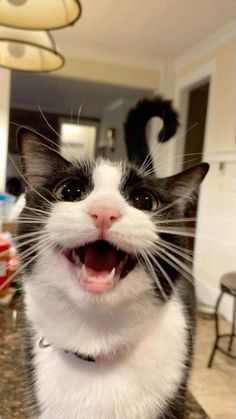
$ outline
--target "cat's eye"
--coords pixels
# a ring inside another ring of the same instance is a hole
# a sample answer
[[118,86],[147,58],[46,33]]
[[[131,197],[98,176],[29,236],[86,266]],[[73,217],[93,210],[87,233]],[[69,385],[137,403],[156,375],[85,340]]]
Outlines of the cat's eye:
[[130,198],[131,201],[135,208],[142,210],[151,211],[156,210],[158,207],[158,201],[154,195],[150,192],[146,190],[138,190],[140,191],[133,192]]
[[81,200],[84,192],[79,182],[75,180],[71,180],[69,181],[65,181],[55,188],[54,193],[54,194],[58,200],[70,202],[77,201]]

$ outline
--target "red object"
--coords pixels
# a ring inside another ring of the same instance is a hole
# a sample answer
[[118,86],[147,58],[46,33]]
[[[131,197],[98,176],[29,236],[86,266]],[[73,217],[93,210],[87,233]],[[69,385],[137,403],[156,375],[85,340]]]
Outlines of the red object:
[[[0,286],[1,290],[3,290],[7,288],[9,284],[8,285],[8,281],[10,273],[9,265],[10,257],[10,251],[9,253],[10,247],[10,243],[6,240],[1,240],[0,238]],[[4,283],[6,283],[5,287],[4,284]]]

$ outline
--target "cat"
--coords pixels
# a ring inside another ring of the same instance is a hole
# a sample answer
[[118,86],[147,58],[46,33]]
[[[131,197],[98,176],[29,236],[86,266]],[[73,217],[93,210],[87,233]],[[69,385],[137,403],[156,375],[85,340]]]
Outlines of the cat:
[[45,419],[166,419],[183,417],[186,388],[192,354],[194,323],[194,287],[182,264],[191,269],[191,262],[186,261],[186,243],[184,235],[175,235],[171,230],[172,220],[179,220],[178,229],[185,224],[181,222],[187,202],[194,199],[195,192],[208,171],[208,163],[202,163],[179,174],[166,178],[159,179],[144,166],[129,162],[113,162],[99,158],[94,160],[68,161],[62,157],[50,141],[25,128],[20,128],[18,139],[26,188],[26,205],[20,217],[18,233],[18,244],[21,262],[24,267],[24,304],[31,333],[33,376],[33,386],[37,403],[37,418]]

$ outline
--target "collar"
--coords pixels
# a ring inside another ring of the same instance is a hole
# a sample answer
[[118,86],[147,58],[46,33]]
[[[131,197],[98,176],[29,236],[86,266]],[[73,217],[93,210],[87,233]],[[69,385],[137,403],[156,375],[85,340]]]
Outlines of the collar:
[[[80,352],[74,352],[66,350],[63,350],[63,352],[67,354],[71,354],[84,361],[91,362],[108,362],[114,360],[118,352],[120,352],[120,350],[118,350],[109,354],[100,354],[94,357],[90,355],[81,354]],[[51,346],[52,346],[46,339],[45,337],[42,337],[39,342],[39,346],[41,349],[45,349]]]
[[84,361],[91,362],[97,362],[95,358],[89,355],[85,355],[78,352],[63,351],[66,353],[72,354],[78,358]]

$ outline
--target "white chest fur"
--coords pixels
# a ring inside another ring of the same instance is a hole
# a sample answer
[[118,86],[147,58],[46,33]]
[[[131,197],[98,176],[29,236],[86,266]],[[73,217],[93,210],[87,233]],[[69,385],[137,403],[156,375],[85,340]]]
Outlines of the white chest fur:
[[71,354],[67,354],[52,347],[45,349],[39,349],[37,340],[35,344],[36,390],[42,413],[39,419],[156,419],[161,413],[170,399],[174,396],[184,374],[184,364],[187,348],[186,342],[187,336],[187,327],[181,302],[173,297],[172,300],[164,305],[162,309],[158,308],[155,315],[144,326],[145,332],[140,340],[138,339],[131,351],[111,362],[103,363],[90,363],[79,359]]

